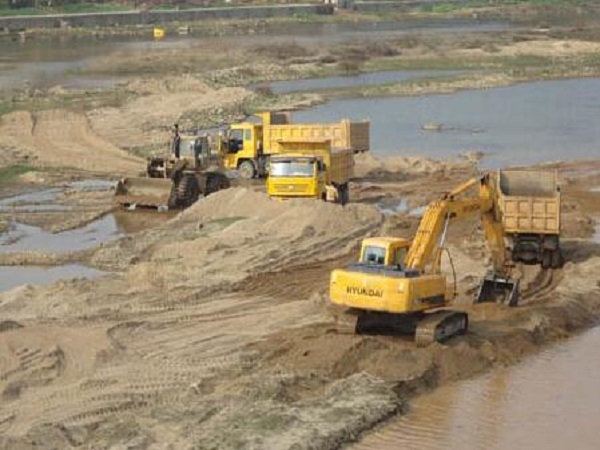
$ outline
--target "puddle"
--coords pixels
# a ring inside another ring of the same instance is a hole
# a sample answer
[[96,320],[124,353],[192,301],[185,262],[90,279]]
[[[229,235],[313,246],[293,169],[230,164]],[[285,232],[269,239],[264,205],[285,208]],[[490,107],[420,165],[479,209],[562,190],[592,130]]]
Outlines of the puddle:
[[29,284],[34,285],[45,285],[53,283],[59,280],[78,278],[96,278],[107,274],[105,272],[78,264],[71,264],[62,266],[52,267],[22,266],[0,266],[0,292],[9,290],[21,285]]
[[116,239],[122,235],[114,216],[109,214],[81,228],[54,234],[37,227],[14,222],[10,224],[9,230],[0,236],[0,253],[33,251],[42,252],[63,253],[88,249],[108,241]]
[[51,188],[39,191],[29,192],[1,199],[0,200],[0,213],[21,212],[54,212],[67,211],[72,209],[69,205],[56,204],[56,199],[59,194],[69,191],[87,192],[108,191],[114,186],[114,182],[103,180],[83,180],[70,183],[60,188]]
[[349,447],[353,450],[383,450],[402,449],[436,450],[441,449],[491,450],[535,449],[556,450],[570,449],[585,450],[597,449],[600,438],[600,392],[597,375],[600,371],[600,359],[597,355],[600,342],[600,326],[508,368],[498,368],[485,376],[445,386],[428,395],[415,399],[411,404],[410,412],[367,436],[358,443]]
[[[487,168],[497,168],[514,165],[528,165],[557,160],[597,159],[599,154],[600,130],[597,120],[600,109],[600,79],[576,79],[527,83],[508,87],[482,90],[462,91],[455,94],[408,97],[341,99],[304,111],[294,112],[294,120],[300,122],[336,122],[341,116],[355,120],[369,119],[371,123],[371,147],[377,156],[414,156],[440,158],[454,157],[465,151],[482,151],[485,155],[482,164]],[[422,129],[423,124],[440,124],[453,131],[449,133],[436,133]]]
[[407,214],[414,217],[418,217],[422,216],[426,209],[426,206],[422,206],[411,208],[407,200],[401,199],[399,202],[395,199],[388,199],[390,198],[381,200],[378,204],[378,207],[381,213],[385,215],[403,214]]
[[342,76],[275,82],[270,84],[272,91],[277,94],[281,94],[302,91],[309,91],[323,89],[349,87],[358,87],[400,82],[410,80],[428,78],[437,78],[453,76],[465,72],[461,71],[441,70],[398,70],[396,71],[386,71],[360,74],[352,76]]

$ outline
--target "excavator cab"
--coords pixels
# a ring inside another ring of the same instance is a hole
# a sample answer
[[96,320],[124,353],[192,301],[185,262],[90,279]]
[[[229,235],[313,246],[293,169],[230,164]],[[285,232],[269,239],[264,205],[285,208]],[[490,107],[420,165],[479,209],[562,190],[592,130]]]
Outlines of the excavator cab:
[[402,269],[406,255],[410,244],[408,240],[400,238],[386,237],[378,237],[374,238],[367,238],[363,240],[360,256],[360,263],[367,265],[393,266]]

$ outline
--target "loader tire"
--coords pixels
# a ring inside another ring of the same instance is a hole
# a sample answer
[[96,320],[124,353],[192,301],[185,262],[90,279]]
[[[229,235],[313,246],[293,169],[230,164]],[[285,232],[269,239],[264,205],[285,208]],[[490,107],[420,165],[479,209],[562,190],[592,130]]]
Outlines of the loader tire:
[[206,190],[205,195],[211,194],[220,190],[229,188],[230,186],[229,180],[224,176],[220,174],[213,174],[208,177],[206,186]]
[[251,160],[247,160],[242,162],[241,162],[239,166],[238,167],[238,172],[240,177],[244,179],[251,179],[255,177],[256,175],[256,169],[254,165]]
[[200,191],[197,179],[194,175],[184,175],[178,185],[177,190],[177,196],[178,206],[184,208],[188,207],[192,204],[198,199]]

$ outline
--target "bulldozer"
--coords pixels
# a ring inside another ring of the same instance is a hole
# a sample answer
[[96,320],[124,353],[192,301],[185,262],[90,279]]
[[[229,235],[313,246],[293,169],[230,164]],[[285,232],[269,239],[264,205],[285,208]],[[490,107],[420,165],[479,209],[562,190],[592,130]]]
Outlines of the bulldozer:
[[[476,302],[492,301],[504,303],[509,306],[517,306],[519,299],[519,282],[510,276],[514,265],[507,257],[508,253],[504,241],[505,235],[498,205],[498,192],[491,173],[470,180],[428,205],[412,242],[398,237],[374,237],[363,240],[358,262],[344,269],[336,269],[330,275],[330,298],[333,304],[344,306],[358,313],[355,329],[356,334],[413,334],[416,346],[426,346],[434,342],[442,342],[454,336],[466,333],[468,329],[468,316],[466,312],[442,308],[449,306],[456,294],[455,288],[441,271],[441,260],[450,223],[475,215],[481,215],[486,239],[492,255],[493,269],[485,277],[477,294]],[[478,186],[476,197],[461,195]]]
[[146,177],[131,177],[120,180],[117,185],[114,199],[116,203],[129,209],[135,209],[139,207],[161,209],[180,209],[188,207],[195,202],[198,198],[230,187],[230,181],[222,167],[220,155],[214,153],[211,148],[210,138],[206,136],[182,135],[177,134],[171,144],[174,151],[169,157],[152,157],[147,160]]

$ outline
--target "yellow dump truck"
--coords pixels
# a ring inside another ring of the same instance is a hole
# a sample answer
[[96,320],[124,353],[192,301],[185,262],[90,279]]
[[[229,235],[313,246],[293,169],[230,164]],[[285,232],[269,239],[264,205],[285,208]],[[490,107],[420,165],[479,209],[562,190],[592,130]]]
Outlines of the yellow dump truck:
[[540,263],[543,268],[557,268],[562,266],[563,259],[560,247],[560,231],[561,197],[557,171],[523,170],[499,170],[497,178],[499,196],[498,201],[503,223],[504,230],[510,244],[511,257],[514,261],[532,264]]
[[369,121],[355,122],[345,119],[337,123],[291,123],[291,116],[287,113],[266,113],[256,114],[261,122],[243,122],[230,125],[223,137],[221,151],[225,168],[237,171],[242,178],[254,178],[266,175],[266,168],[269,157],[280,152],[281,148],[280,142],[327,140],[331,141],[331,147],[349,149],[355,152],[369,151],[370,131]]
[[332,141],[279,141],[279,152],[270,158],[268,166],[267,191],[268,195],[275,198],[312,198],[345,204],[349,201],[349,190],[348,183],[353,175],[354,158],[352,149],[332,149]]

